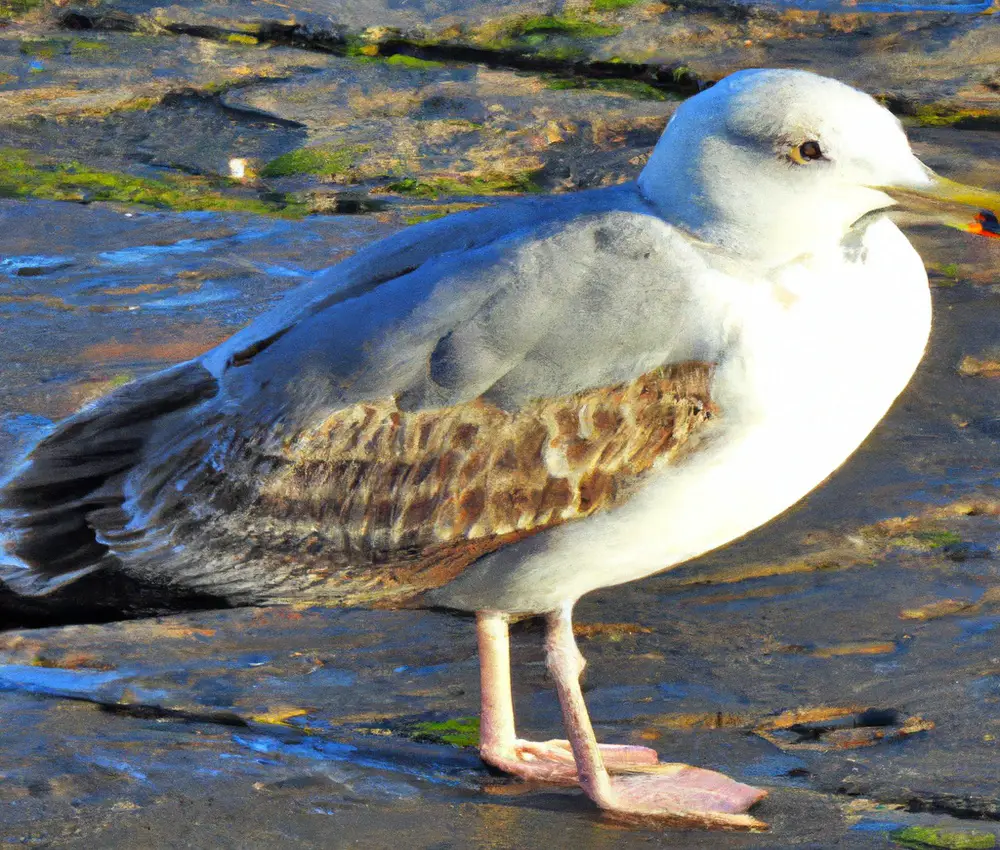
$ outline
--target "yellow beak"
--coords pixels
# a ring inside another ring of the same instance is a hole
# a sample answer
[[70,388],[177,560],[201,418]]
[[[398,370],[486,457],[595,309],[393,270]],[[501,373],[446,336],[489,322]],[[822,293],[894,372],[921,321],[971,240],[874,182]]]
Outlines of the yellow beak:
[[905,209],[923,215],[927,215],[948,226],[979,235],[1000,238],[1000,193],[965,185],[940,176],[927,169],[928,183],[918,185],[878,187]]

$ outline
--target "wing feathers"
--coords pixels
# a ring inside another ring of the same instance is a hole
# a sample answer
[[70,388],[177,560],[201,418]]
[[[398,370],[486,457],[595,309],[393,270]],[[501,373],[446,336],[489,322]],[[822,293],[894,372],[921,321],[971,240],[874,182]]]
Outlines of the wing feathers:
[[32,595],[48,593],[67,580],[104,566],[110,549],[100,538],[98,530],[108,524],[128,522],[122,507],[121,477],[141,459],[146,440],[164,416],[189,408],[214,395],[218,388],[215,379],[197,363],[189,363],[126,386],[69,419],[34,448],[21,468],[0,492],[0,505],[8,538],[6,550],[16,560],[0,565],[0,578],[20,592]]

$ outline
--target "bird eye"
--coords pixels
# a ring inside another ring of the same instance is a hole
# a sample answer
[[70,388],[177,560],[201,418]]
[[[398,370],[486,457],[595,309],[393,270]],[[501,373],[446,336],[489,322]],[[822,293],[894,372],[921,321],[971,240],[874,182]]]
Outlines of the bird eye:
[[810,140],[803,143],[791,152],[790,156],[792,160],[800,164],[825,158],[821,148],[817,141]]

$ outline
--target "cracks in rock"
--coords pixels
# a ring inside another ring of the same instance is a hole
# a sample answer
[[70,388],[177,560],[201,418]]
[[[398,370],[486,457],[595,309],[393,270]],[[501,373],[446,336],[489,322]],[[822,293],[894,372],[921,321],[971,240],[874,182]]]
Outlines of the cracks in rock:
[[[617,78],[641,81],[667,92],[689,96],[711,85],[684,66],[650,65],[632,62],[564,59],[514,51],[499,50],[452,43],[425,43],[399,36],[377,42],[378,55],[384,59],[398,54],[429,61],[481,64],[485,66],[541,73],[558,73],[597,79]],[[259,23],[253,33],[211,25],[201,25],[172,22],[153,25],[162,32],[224,42],[235,36],[251,35],[261,43],[341,55],[349,55],[351,40],[345,29],[317,30],[303,25],[268,22]],[[72,9],[62,12],[58,19],[60,25],[67,28],[133,32],[150,29],[150,22],[124,13],[82,9]]]
[[963,820],[973,820],[1000,821],[1000,810],[995,799],[983,798],[978,801],[974,798],[965,798],[949,795],[939,795],[931,794],[924,797],[913,796],[899,801],[904,804],[909,812],[918,813],[945,814]]
[[[540,55],[515,49],[489,48],[451,42],[429,42],[390,33],[386,38],[370,43],[381,59],[400,55],[428,61],[473,64],[538,73],[554,73],[588,79],[622,79],[645,83],[662,91],[689,97],[715,82],[701,78],[683,64],[673,66],[633,62],[578,59]],[[57,20],[64,28],[132,32],[155,31],[225,42],[233,38],[250,36],[261,43],[339,55],[350,55],[358,45],[357,38],[344,27],[335,25],[322,29],[307,25],[267,21],[255,23],[252,31],[215,25],[179,22],[161,23],[145,17],[114,10],[72,8],[61,12]],[[714,0],[695,0],[688,8],[709,12],[728,20],[773,20],[777,14],[773,10],[752,4],[719,3]],[[948,120],[948,126],[959,129],[1000,131],[1000,115],[991,112],[958,114]],[[887,93],[880,100],[895,114],[923,120],[927,107],[902,96]],[[941,17],[909,26],[924,29],[942,24]],[[271,80],[249,80],[233,84],[233,88],[267,82]],[[945,15],[945,24],[959,17]],[[249,116],[255,112],[249,108],[244,111]]]
[[79,701],[89,702],[99,708],[102,712],[139,719],[173,720],[190,723],[205,723],[240,728],[250,728],[250,723],[234,712],[220,711],[196,711],[181,709],[174,709],[148,704],[127,704],[104,702],[88,699],[83,699]]
[[[187,87],[169,92],[161,99],[160,104],[166,107],[182,105],[184,100],[198,100],[210,104],[223,114],[241,121],[261,125],[269,125],[295,130],[306,129],[306,125],[292,119],[280,117],[266,111],[247,106],[235,105],[225,102],[222,98],[223,92],[210,92],[194,88]],[[234,83],[225,89],[228,91],[260,85],[275,84],[283,81],[288,78],[262,77],[252,77]]]

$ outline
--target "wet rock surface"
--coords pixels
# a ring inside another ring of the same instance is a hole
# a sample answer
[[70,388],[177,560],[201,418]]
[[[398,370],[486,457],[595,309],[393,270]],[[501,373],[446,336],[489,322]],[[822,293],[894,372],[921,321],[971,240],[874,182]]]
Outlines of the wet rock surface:
[[[122,623],[25,628],[74,618],[72,594],[29,605],[0,590],[0,838],[27,846],[362,847],[524,847],[892,847],[943,831],[1000,835],[998,592],[1000,243],[912,223],[909,229],[931,272],[936,321],[930,352],[915,381],[876,433],[832,481],[775,523],[725,551],[647,581],[594,594],[579,607],[588,701],[602,739],[654,745],[664,757],[719,769],[772,791],[758,813],[773,828],[763,835],[712,835],[623,828],[603,819],[577,792],[522,785],[490,774],[464,744],[474,735],[479,685],[471,621],[438,613],[289,609],[206,611]],[[906,120],[918,151],[932,167],[963,181],[999,187],[1000,31],[985,5],[939,9],[626,3],[493,5],[488,3],[155,4],[122,0],[88,5],[8,4],[0,13],[0,207],[0,456],[9,464],[53,421],[131,378],[193,356],[234,332],[310,273],[405,225],[521,191],[569,191],[633,178],[679,99],[732,69],[767,64],[813,67],[881,95]],[[538,626],[528,623],[515,630],[515,683],[523,735],[561,735],[556,699],[544,672]],[[75,619],[106,620],[110,611],[93,607]]]

